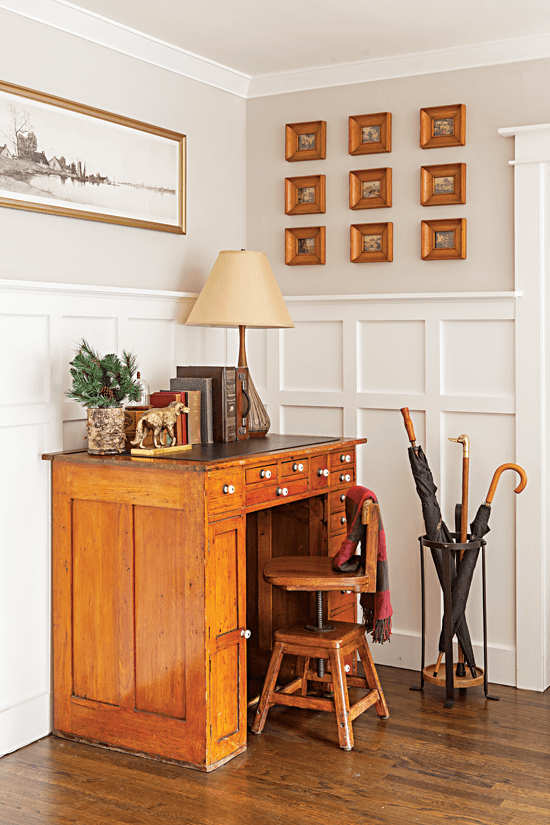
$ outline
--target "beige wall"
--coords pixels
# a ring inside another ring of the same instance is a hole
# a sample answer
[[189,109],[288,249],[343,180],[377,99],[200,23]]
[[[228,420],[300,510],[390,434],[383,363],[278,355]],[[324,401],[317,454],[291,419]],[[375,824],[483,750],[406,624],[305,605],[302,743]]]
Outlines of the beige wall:
[[[550,59],[346,86],[248,100],[247,110],[247,248],[267,252],[284,294],[397,293],[513,290],[513,170],[507,163],[513,156],[513,142],[499,136],[497,130],[505,126],[550,122]],[[467,135],[465,147],[425,150],[419,148],[419,108],[454,103],[467,104]],[[446,217],[466,217],[468,225],[468,251],[466,261],[422,262],[420,255],[420,221]],[[459,206],[421,207],[419,200],[420,165],[461,161],[467,164],[467,204]],[[348,116],[389,110],[393,116],[393,148],[392,153],[353,157],[348,154]],[[349,259],[349,224],[392,220],[394,227],[394,263],[352,264]],[[386,166],[393,168],[393,208],[350,211],[348,203],[349,170]],[[312,120],[327,120],[327,158],[323,161],[289,163],[284,160],[284,123]],[[326,174],[328,206],[324,215],[288,216],[284,215],[284,178],[304,174]],[[284,227],[326,225],[327,240],[326,266],[291,266],[284,264]]]
[[245,247],[245,101],[235,96],[125,56],[54,29],[0,10],[0,79],[187,134],[188,179],[187,194],[187,234],[183,236],[162,232],[34,213],[6,208],[0,208],[0,278],[8,279],[192,291],[200,290],[220,249]]

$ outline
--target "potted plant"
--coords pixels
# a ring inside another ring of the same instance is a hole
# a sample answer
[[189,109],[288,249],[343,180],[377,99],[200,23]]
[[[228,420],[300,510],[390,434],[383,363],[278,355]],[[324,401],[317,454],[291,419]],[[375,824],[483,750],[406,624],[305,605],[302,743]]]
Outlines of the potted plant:
[[141,394],[141,388],[136,376],[137,362],[136,356],[123,350],[122,359],[112,352],[103,357],[92,348],[86,340],[82,339],[76,344],[76,355],[70,363],[70,371],[72,378],[72,387],[66,394],[68,398],[75,400],[87,409],[88,452],[94,454],[118,454],[124,452],[124,412],[122,404],[125,399],[139,401]]

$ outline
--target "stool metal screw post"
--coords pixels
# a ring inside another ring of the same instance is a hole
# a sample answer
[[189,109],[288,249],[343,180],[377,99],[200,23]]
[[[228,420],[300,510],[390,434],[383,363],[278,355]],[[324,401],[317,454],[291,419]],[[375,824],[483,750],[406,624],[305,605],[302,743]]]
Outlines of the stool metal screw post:
[[[325,624],[323,622],[323,611],[324,607],[323,600],[323,591],[316,591],[316,604],[317,624],[315,625],[307,624],[305,629],[311,632],[327,632],[334,631],[334,625],[329,623]],[[317,672],[319,677],[323,677],[325,672],[324,663],[324,659],[317,659]]]

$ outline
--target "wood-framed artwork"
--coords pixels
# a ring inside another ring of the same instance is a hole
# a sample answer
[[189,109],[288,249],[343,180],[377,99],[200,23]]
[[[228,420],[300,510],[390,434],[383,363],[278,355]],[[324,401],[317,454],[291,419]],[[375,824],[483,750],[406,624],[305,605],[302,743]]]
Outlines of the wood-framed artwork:
[[285,228],[285,264],[290,266],[303,265],[324,265],[326,260],[325,247],[325,226],[317,226],[315,227]]
[[439,260],[466,259],[466,218],[459,219],[445,219],[429,221],[422,221],[421,230],[421,254],[422,260]]
[[285,213],[289,215],[297,215],[315,213],[324,213],[326,210],[326,175],[313,175],[311,176],[302,176],[285,178]]
[[392,168],[378,168],[362,170],[351,171],[349,175],[349,208],[355,210],[362,209],[392,207]]
[[375,223],[351,225],[350,230],[350,259],[352,263],[389,262],[393,261],[393,222]]
[[420,147],[424,149],[437,148],[449,146],[464,146],[466,142],[466,106],[462,104],[424,108],[420,109]]
[[304,161],[326,159],[326,121],[310,121],[308,122],[286,124],[285,149],[285,159],[290,162]]
[[0,148],[0,206],[176,233],[185,234],[185,135],[44,93],[0,81],[0,131],[6,142]]
[[356,155],[387,152],[391,152],[391,138],[392,116],[389,112],[360,115],[349,117],[349,154]]
[[466,163],[456,163],[454,164],[446,164],[426,166],[421,166],[420,202],[422,206],[434,206],[466,203]]

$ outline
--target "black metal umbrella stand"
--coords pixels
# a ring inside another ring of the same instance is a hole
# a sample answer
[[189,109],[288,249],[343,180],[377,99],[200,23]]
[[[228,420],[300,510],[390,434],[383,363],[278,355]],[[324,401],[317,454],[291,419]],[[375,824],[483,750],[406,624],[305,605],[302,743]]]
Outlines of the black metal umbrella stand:
[[[486,699],[499,700],[497,696],[490,695],[488,691],[487,658],[486,570],[485,553],[486,542],[482,539],[459,543],[460,533],[451,533],[452,542],[438,542],[430,541],[424,536],[419,537],[420,550],[422,631],[421,658],[421,679],[420,686],[412,686],[410,690],[423,690],[425,682],[445,687],[446,695],[445,708],[453,708],[455,688],[463,689],[483,684]],[[480,551],[482,559],[482,600],[483,634],[484,668],[462,669],[462,676],[453,661],[453,640],[456,630],[453,626],[453,568],[457,554],[462,555],[466,551]],[[440,676],[437,664],[426,665],[425,658],[425,548],[437,552],[441,559],[441,575],[440,579],[443,593],[444,609],[442,637],[445,660],[445,674]]]

